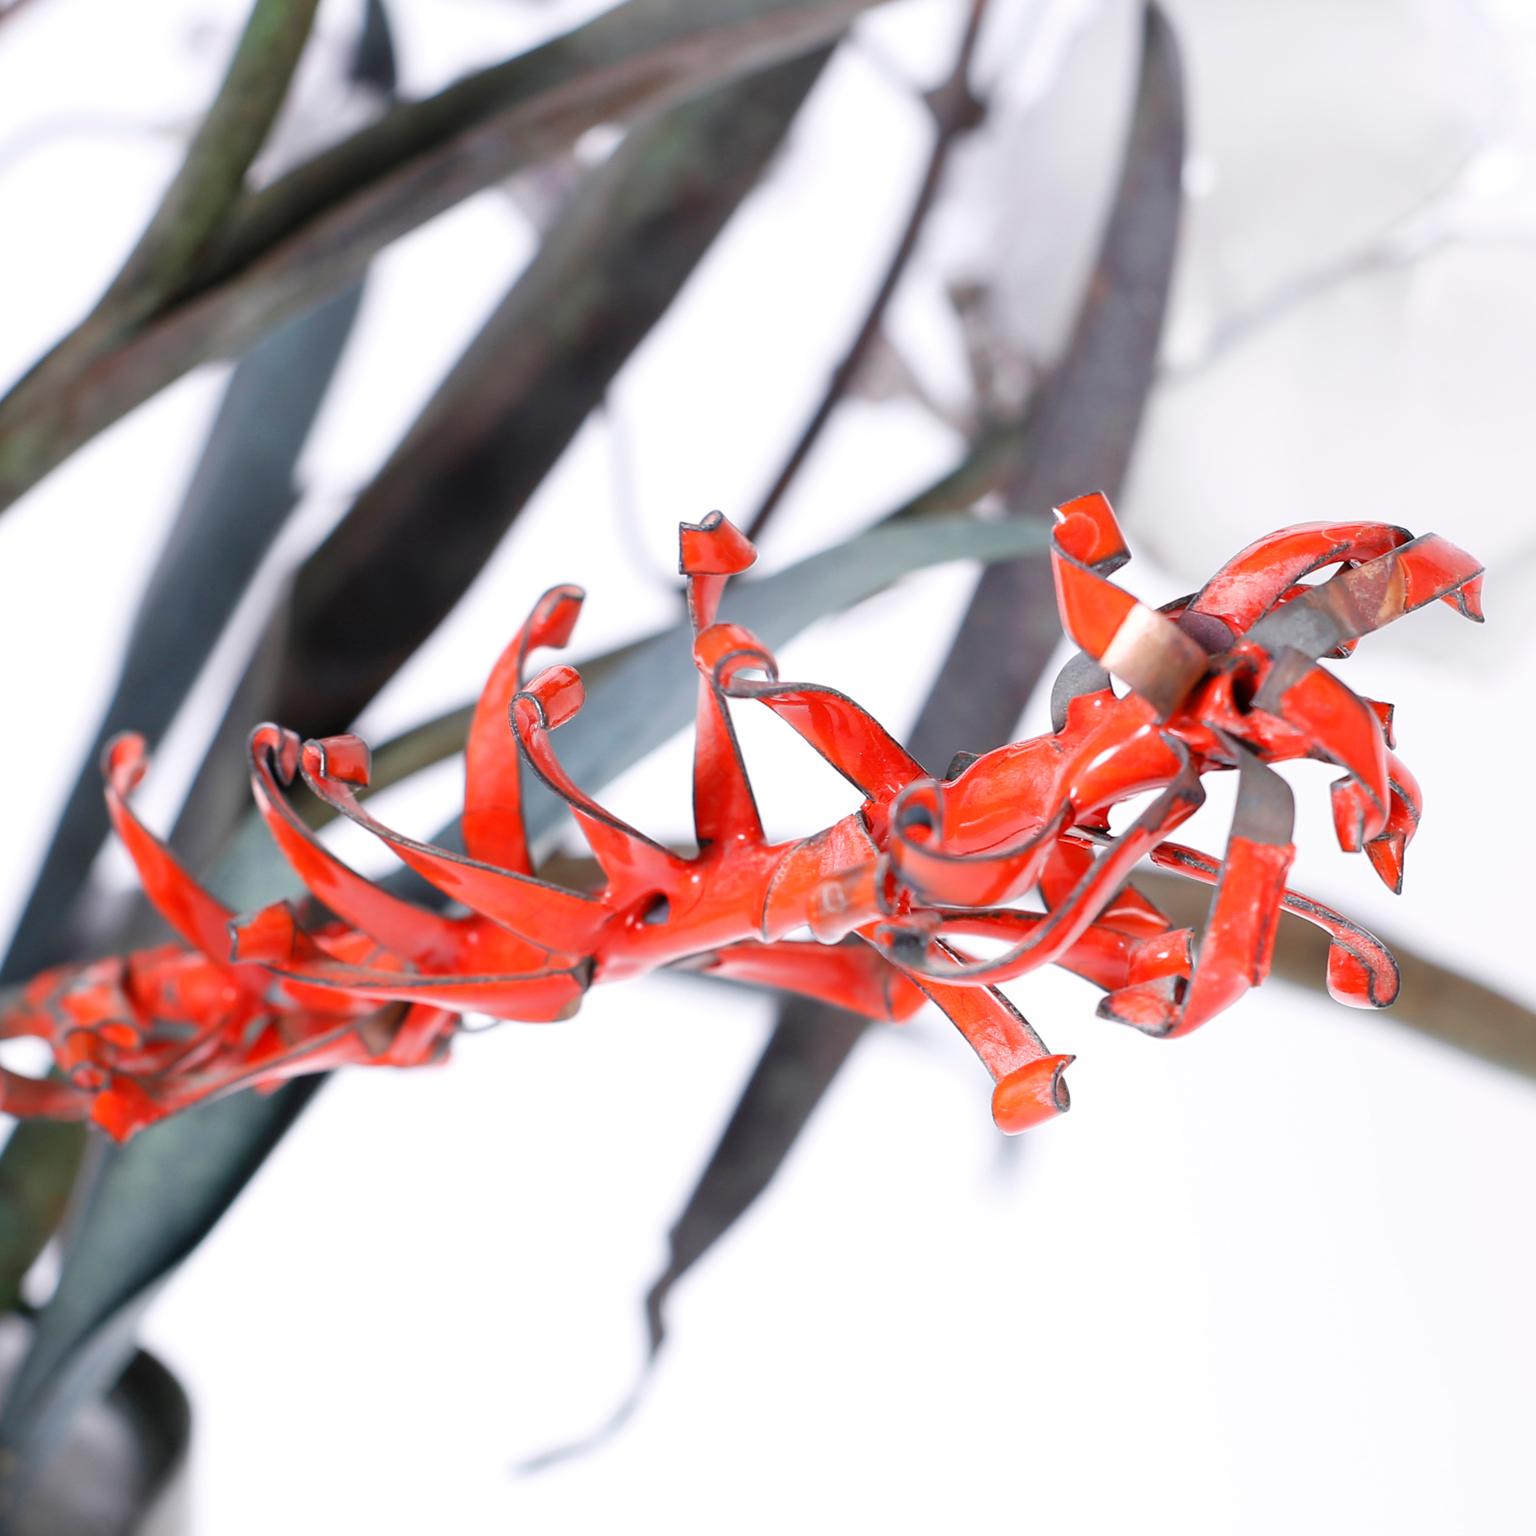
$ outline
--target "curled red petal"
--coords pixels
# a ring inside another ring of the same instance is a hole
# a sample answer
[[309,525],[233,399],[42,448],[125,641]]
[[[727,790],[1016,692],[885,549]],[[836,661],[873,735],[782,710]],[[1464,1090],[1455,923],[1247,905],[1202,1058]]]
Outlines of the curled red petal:
[[1064,1078],[1065,1069],[1076,1059],[1071,1054],[1045,1057],[1015,1070],[996,1083],[992,1098],[992,1115],[999,1129],[1010,1135],[1020,1134],[1065,1112],[1070,1108],[1070,1098]]

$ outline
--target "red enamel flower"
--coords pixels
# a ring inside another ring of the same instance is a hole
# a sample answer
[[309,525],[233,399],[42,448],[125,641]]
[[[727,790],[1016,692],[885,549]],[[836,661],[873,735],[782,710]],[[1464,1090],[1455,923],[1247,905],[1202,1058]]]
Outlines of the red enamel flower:
[[[1296,758],[1328,759],[1345,771],[1332,790],[1336,835],[1396,890],[1421,807],[1417,784],[1392,750],[1392,708],[1352,693],[1321,661],[1347,655],[1361,636],[1438,598],[1479,619],[1480,566],[1445,540],[1377,523],[1312,523],[1284,530],[1247,548],[1193,595],[1154,611],[1109,580],[1128,552],[1107,501],[1091,495],[1058,508],[1052,553],[1062,625],[1081,650],[1055,683],[1052,733],[954,761],[948,778],[934,779],[867,712],[830,687],[781,681],[772,655],[750,631],[716,618],[725,583],[753,562],[752,545],[718,513],[680,532],[699,680],[693,791],[697,852],[682,855],[614,816],[569,778],[554,747],[555,732],[583,706],[578,671],[558,664],[528,676],[533,652],[567,644],[583,595],[569,585],[548,591],[491,672],[467,739],[463,853],[416,841],[375,820],[357,794],[368,785],[369,751],[355,736],[305,742],[270,724],[250,737],[252,791],[270,832],[314,899],[237,917],[192,879],[129,805],[145,764],[138,738],[118,738],[104,762],[111,819],[151,899],[182,942],[40,975],[0,1018],[0,1037],[39,1036],[51,1046],[58,1074],[43,1082],[0,1071],[0,1107],[13,1114],[89,1117],[119,1139],[194,1102],[343,1065],[419,1066],[443,1060],[463,1014],[542,1023],[571,1017],[589,986],[680,965],[809,995],[876,1019],[903,1020],[931,1000],[956,1024],[994,1078],[993,1117],[1018,1132],[1067,1108],[1063,1055],[1052,1054],[998,986],[1045,964],[1061,964],[1104,988],[1099,1014],[1161,1037],[1190,1032],[1265,978],[1280,913],[1300,915],[1330,934],[1329,991],[1350,1005],[1386,1006],[1399,985],[1392,957],[1369,933],[1285,884],[1293,854],[1291,790],[1271,765]],[[781,717],[862,793],[860,808],[833,825],[787,843],[767,841],[731,721],[731,701],[754,701]],[[315,837],[287,798],[301,778],[308,792],[374,835],[446,898],[443,911],[401,899],[353,871]],[[521,808],[525,769],[565,799],[603,875],[599,889],[577,892],[538,878],[530,859]],[[1217,887],[1200,949],[1129,882],[1142,859]],[[1169,840],[1203,800],[1206,775],[1238,772],[1238,810],[1221,860]],[[1110,810],[1149,791],[1153,798],[1123,832],[1110,832]]]

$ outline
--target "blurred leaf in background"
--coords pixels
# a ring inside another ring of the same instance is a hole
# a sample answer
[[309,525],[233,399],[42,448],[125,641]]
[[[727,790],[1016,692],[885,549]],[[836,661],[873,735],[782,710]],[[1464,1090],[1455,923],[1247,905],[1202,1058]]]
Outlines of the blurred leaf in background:
[[434,215],[572,143],[587,128],[641,116],[831,41],[874,0],[630,0],[561,38],[467,78],[429,99],[399,105],[378,121],[254,193],[237,198],[241,178],[282,95],[315,0],[265,0],[254,11],[234,66],[140,247],[99,306],[0,401],[0,509],[7,505],[98,431],[200,362],[237,351],[359,278],[371,256]]
[[247,805],[242,752],[252,721],[273,718],[309,737],[342,732],[451,611],[585,421],[599,408],[616,373],[663,315],[739,204],[762,174],[826,62],[825,49],[700,98],[635,129],[609,158],[579,181],[527,269],[520,275],[379,472],[324,541],[301,566],[258,641],[178,824],[175,843],[194,866],[207,864]]

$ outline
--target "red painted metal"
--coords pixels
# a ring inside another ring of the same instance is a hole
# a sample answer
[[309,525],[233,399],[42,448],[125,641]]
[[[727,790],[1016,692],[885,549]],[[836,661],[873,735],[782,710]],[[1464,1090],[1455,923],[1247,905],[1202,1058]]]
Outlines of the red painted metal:
[[[1479,619],[1481,567],[1445,540],[1375,523],[1311,523],[1280,532],[1245,549],[1195,595],[1154,611],[1108,579],[1129,555],[1107,500],[1087,495],[1058,508],[1052,555],[1063,627],[1081,649],[1053,691],[1054,732],[958,762],[952,778],[933,779],[870,715],[832,688],[781,681],[772,655],[749,630],[716,619],[723,588],[755,558],[749,541],[716,513],[680,533],[699,680],[694,778],[695,855],[681,855],[612,815],[567,776],[553,738],[584,705],[579,672],[558,664],[527,677],[530,654],[568,642],[583,596],[574,586],[551,589],[491,672],[468,739],[463,853],[423,844],[380,823],[357,797],[369,778],[368,748],[352,735],[306,742],[274,725],[259,726],[250,739],[252,793],[273,837],[326,916],[283,903],[239,918],[197,885],[138,818],[128,799],[145,766],[137,738],[119,738],[105,760],[109,811],[151,899],[183,943],[40,975],[0,1020],[0,1037],[39,1035],[52,1047],[59,1074],[45,1082],[0,1075],[0,1106],[14,1114],[89,1117],[120,1138],[176,1110],[225,1092],[346,1064],[413,1066],[442,1061],[463,1013],[536,1023],[571,1017],[588,986],[675,965],[807,994],[877,1019],[904,1020],[931,999],[953,1020],[992,1075],[997,1125],[1016,1133],[1068,1108],[1064,1067],[998,987],[1044,964],[1062,964],[1105,989],[1098,1013],[1160,1037],[1192,1031],[1266,977],[1280,913],[1290,910],[1330,934],[1329,989],[1341,1002],[1384,1007],[1397,994],[1397,968],[1382,944],[1344,917],[1285,886],[1292,855],[1292,793],[1271,764],[1296,758],[1330,759],[1346,771],[1332,789],[1337,838],[1396,890],[1421,807],[1417,784],[1392,751],[1392,707],[1355,695],[1319,662],[1348,654],[1363,635],[1438,598]],[[730,701],[755,701],[780,716],[863,794],[858,811],[798,842],[767,842],[731,721]],[[329,807],[368,830],[462,910],[447,915],[398,898],[353,871],[318,841],[287,798],[299,778]],[[520,814],[524,766],[566,801],[603,874],[599,890],[578,893],[537,878]],[[1217,887],[1200,948],[1128,881],[1142,859]],[[1207,773],[1238,771],[1238,808],[1222,861],[1169,840],[1201,803]],[[1110,833],[1110,810],[1148,792],[1153,798],[1126,829]]]

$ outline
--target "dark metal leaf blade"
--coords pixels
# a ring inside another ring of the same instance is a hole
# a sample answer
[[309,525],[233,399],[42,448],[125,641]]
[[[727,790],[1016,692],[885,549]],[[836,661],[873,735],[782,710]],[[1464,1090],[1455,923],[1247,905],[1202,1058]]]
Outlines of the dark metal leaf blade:
[[157,1286],[202,1240],[325,1080],[307,1077],[266,1096],[249,1091],[203,1106],[145,1131],[125,1147],[110,1149],[75,1231],[69,1257],[56,1292],[38,1319],[32,1347],[0,1410],[0,1497],[20,1494],[37,1468],[44,1464],[78,1406],[109,1388],[133,1354],[135,1326]]
[[[282,104],[313,22],[318,0],[255,0],[221,85],[143,233],[105,293],[84,320],[31,368],[0,404],[0,502],[6,505],[89,436],[76,412],[90,382],[110,373],[113,355],[180,288],[243,194],[246,172],[259,151]],[[257,338],[257,330],[230,351],[243,350]]]
[[[1159,10],[1149,5],[1136,107],[1117,198],[1067,356],[1051,378],[1032,417],[1008,500],[1011,515],[1041,530],[1040,553],[991,567],[984,575],[911,737],[914,756],[941,772],[955,750],[996,745],[1012,730],[1060,636],[1043,533],[1051,505],[1089,487],[1116,489],[1127,465],[1155,361],[1177,233],[1183,148],[1182,92],[1175,40]],[[783,1004],[777,1025],[691,1198],[671,1234],[669,1263],[645,1299],[651,1358],[665,1338],[664,1309],[671,1288],[714,1245],[769,1183],[863,1032],[863,1022],[829,1007],[796,999]]]
[[70,948],[69,915],[108,830],[98,763],[103,746],[118,732],[133,729],[155,745],[169,727],[269,545],[296,504],[295,466],[350,332],[362,291],[355,287],[262,341],[236,365],[191,482],[136,614],[115,688],[77,776],[9,948],[0,979],[21,978],[66,957]]
[[582,425],[602,401],[616,374],[662,316],[767,165],[830,55],[821,49],[679,108],[654,124],[637,129],[583,185],[540,249],[374,482],[297,576],[287,632],[279,718],[308,735],[353,719],[446,616]]
[[[1007,499],[1012,516],[1048,520],[1053,506],[1091,489],[1115,496],[1125,476],[1154,371],[1177,239],[1184,146],[1183,103],[1177,47],[1171,28],[1155,5],[1147,7],[1138,93],[1116,198],[1066,355],[1040,393]],[[956,749],[986,750],[1002,742],[1013,729],[1060,637],[1049,559],[1043,549],[1040,555],[986,571],[913,735],[911,750],[930,769],[941,771]]]
[[207,863],[238,817],[246,798],[239,762],[251,723],[269,717],[309,737],[342,732],[455,606],[635,349],[663,315],[773,155],[829,55],[823,50],[727,87],[634,130],[609,160],[585,177],[538,252],[434,395],[390,459],[329,536],[296,573],[290,596],[258,644],[249,677],[238,689],[176,831],[177,846],[194,866]]
[[873,0],[630,0],[566,36],[463,80],[433,98],[405,105],[247,199],[182,287],[126,334],[100,339],[88,320],[0,401],[0,510],[11,503],[84,442],[203,360],[241,352],[266,332],[355,282],[381,248],[457,202],[567,147],[587,129],[676,105],[710,88],[827,45]]
[[[296,465],[352,330],[363,289],[360,282],[261,340],[237,363],[133,623],[114,690],[72,787],[0,970],[0,981],[24,977],[71,954],[70,914],[108,829],[98,761],[106,742],[120,731],[135,730],[154,747],[166,732],[271,542],[297,502]],[[348,74],[355,84],[392,93],[396,77],[392,34],[382,0],[367,0],[362,28]]]

